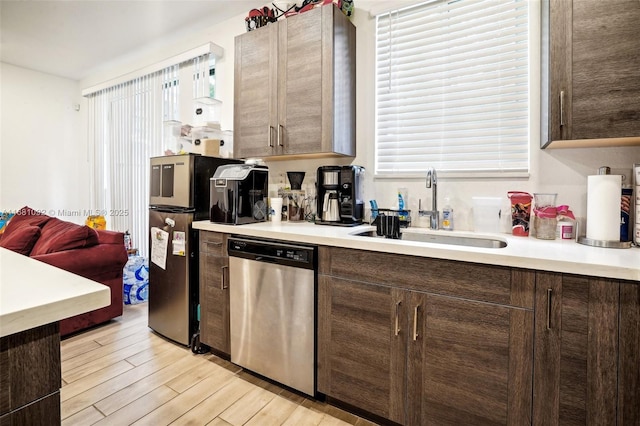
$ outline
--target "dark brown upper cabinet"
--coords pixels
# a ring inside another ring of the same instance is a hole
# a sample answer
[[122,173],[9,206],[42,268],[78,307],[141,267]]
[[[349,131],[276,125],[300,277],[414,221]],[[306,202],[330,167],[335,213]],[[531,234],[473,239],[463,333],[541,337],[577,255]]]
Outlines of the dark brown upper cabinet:
[[640,37],[637,29],[640,18],[640,2],[636,0],[542,0],[541,117],[542,123],[541,148],[598,147],[640,145]]

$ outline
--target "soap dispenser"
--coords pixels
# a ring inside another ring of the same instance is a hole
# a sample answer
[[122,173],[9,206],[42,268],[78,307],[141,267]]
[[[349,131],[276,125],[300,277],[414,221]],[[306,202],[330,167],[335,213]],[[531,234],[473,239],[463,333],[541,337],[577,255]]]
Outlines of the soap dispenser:
[[454,230],[453,217],[453,210],[451,206],[449,197],[444,197],[444,206],[442,212],[442,220],[441,225],[443,230]]

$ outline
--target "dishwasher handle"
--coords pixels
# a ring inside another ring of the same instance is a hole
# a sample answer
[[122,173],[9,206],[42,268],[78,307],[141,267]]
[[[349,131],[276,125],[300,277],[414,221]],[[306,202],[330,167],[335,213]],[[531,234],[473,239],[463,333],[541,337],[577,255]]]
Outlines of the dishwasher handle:
[[277,258],[273,258],[262,256],[255,256],[253,259],[253,260],[262,262],[271,263],[278,263]]

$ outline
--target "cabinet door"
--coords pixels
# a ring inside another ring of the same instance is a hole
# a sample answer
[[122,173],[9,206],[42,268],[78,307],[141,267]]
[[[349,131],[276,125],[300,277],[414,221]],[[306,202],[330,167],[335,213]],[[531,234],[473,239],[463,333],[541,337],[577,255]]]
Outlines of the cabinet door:
[[531,405],[533,357],[533,311],[517,308],[421,293],[411,292],[408,296],[410,332],[408,350],[408,424],[413,425],[522,425],[531,423]]
[[277,63],[278,59],[277,46],[278,24],[271,24],[264,27],[241,35],[235,38],[234,114],[234,158],[262,157],[274,155],[277,151],[277,133],[278,129],[277,110]]
[[640,425],[640,283],[620,283],[620,308],[619,351],[618,390],[618,425],[624,426],[633,425]]
[[279,142],[282,146],[282,153],[288,155],[328,153],[355,156],[355,27],[335,6],[329,6],[316,9],[279,22],[279,44],[278,48],[279,72]]
[[[279,112],[280,138],[279,143],[283,145],[283,154],[302,154],[322,151],[323,121],[331,119],[324,115],[323,98],[329,102],[331,95],[331,80],[332,70],[322,68],[328,60],[331,65],[332,45],[322,41],[331,36],[324,31],[332,28],[332,20],[323,21],[327,11],[331,12],[333,7],[321,7],[283,21],[279,22],[279,47],[278,51],[279,69]],[[330,75],[323,75],[326,70]]]
[[638,34],[638,23],[640,19],[640,3],[636,0],[616,0],[612,1],[590,0],[551,0],[549,5],[550,57],[549,65],[551,93],[548,102],[550,110],[551,140],[640,137],[640,57],[637,53],[640,49],[640,38]]
[[199,285],[200,295],[200,341],[213,349],[226,355],[230,353],[229,298],[228,279],[228,257],[226,253],[226,235],[212,232],[200,231],[200,252],[199,267],[200,281]]
[[534,387],[534,409],[533,420],[535,425],[615,425],[617,408],[618,341],[618,316],[619,286],[616,281],[594,278],[571,276],[547,272],[538,272],[536,280]]
[[327,395],[377,415],[404,424],[406,322],[402,313],[402,292],[391,288],[319,275],[318,295],[318,391]]

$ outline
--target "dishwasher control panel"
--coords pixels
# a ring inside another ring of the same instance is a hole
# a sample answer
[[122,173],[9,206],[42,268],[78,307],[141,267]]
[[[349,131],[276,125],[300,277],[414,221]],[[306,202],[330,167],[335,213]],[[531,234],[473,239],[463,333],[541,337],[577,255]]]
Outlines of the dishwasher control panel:
[[301,268],[311,269],[315,269],[316,247],[278,241],[272,240],[261,240],[238,237],[233,237],[228,239],[228,252],[230,256],[245,258],[258,261],[280,263]]

